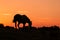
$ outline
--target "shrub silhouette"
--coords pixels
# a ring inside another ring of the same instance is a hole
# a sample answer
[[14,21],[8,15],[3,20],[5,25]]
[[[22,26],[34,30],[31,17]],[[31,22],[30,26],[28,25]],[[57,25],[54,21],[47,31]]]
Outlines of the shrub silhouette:
[[2,24],[0,24],[0,28],[3,28],[5,26]]
[[[23,28],[16,29],[11,26],[5,26],[3,27],[3,24],[0,24],[0,27],[2,27],[4,28],[0,28],[0,36],[1,38],[0,39],[5,39],[3,40],[7,39],[8,40],[7,38],[9,38],[9,40],[13,40],[11,39],[16,40],[14,39],[19,40],[26,40],[24,39],[31,40],[60,40],[60,28],[58,26],[46,27],[39,28],[31,27],[31,29],[27,27]],[[30,30],[29,31],[29,29],[30,29]]]
[[25,15],[16,14],[14,17],[13,21],[15,24],[16,29],[17,28],[16,24],[17,26],[17,21],[18,23],[18,28],[19,28],[19,24],[22,23],[24,28],[25,26],[25,24],[28,23],[31,28],[32,23],[29,18]]

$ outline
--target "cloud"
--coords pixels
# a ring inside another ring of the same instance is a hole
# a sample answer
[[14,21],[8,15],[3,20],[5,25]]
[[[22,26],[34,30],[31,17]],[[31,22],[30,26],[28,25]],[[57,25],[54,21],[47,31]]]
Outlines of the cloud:
[[3,15],[7,16],[11,14],[6,14],[8,13],[4,14]]
[[30,11],[16,11],[19,13],[28,13]]

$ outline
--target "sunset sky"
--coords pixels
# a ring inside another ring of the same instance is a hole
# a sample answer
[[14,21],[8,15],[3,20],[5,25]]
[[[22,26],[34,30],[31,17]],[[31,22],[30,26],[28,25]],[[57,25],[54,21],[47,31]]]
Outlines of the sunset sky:
[[4,23],[2,24],[12,26],[14,25],[12,21],[15,14],[20,13],[18,14],[23,14],[27,15],[30,19],[32,21],[33,25],[34,26],[38,27],[39,26],[47,26],[56,25],[60,26],[60,0],[0,0],[0,23]]

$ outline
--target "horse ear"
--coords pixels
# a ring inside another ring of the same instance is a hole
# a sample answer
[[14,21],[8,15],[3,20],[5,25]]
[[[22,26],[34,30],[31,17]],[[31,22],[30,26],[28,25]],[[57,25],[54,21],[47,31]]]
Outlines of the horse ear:
[[21,16],[25,16],[27,15],[23,15]]

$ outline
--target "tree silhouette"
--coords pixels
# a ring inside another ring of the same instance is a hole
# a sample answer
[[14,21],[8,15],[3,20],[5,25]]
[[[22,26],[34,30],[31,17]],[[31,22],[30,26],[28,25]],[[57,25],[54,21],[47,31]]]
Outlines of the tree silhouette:
[[32,23],[29,18],[25,15],[16,14],[14,17],[13,21],[15,24],[16,29],[17,28],[16,24],[17,26],[17,21],[18,23],[18,28],[19,28],[19,24],[22,23],[24,28],[25,26],[25,24],[28,23],[31,28]]

